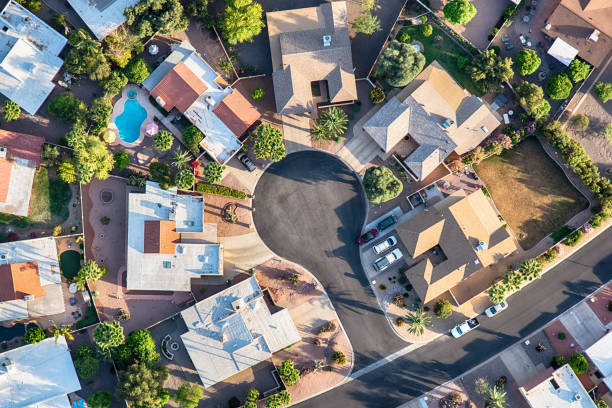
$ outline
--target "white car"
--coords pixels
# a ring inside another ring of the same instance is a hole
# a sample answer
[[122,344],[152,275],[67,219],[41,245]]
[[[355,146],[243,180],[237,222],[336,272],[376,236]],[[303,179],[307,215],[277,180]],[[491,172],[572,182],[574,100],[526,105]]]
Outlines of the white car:
[[397,240],[395,236],[391,236],[386,239],[373,247],[374,252],[377,254],[383,253],[384,252],[388,249],[396,245],[397,244]]
[[382,257],[378,258],[374,263],[374,268],[378,271],[383,271],[389,267],[392,264],[403,257],[402,251],[396,248],[391,252]]
[[479,323],[477,319],[473,318],[474,319],[469,319],[451,329],[451,335],[455,338],[461,337],[461,336],[470,331],[478,327]]
[[508,307],[508,305],[506,301],[502,301],[502,302],[489,308],[487,308],[485,312],[486,316],[490,318],[494,316],[504,310]]

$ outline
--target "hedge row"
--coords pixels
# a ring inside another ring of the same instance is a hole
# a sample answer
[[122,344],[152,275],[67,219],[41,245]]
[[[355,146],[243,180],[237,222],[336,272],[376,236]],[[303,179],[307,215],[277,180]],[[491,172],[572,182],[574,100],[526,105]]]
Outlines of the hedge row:
[[247,199],[247,193],[241,191],[226,187],[209,184],[201,183],[196,183],[196,190],[201,193],[210,194],[221,196],[232,197],[241,200]]

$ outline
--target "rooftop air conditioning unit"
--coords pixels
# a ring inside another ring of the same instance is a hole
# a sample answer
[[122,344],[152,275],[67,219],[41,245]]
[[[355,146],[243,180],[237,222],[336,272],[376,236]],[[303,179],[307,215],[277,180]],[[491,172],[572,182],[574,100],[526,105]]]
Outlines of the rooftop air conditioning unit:
[[324,35],[323,38],[323,46],[326,47],[330,46],[331,44],[331,35]]
[[590,40],[594,42],[597,42],[599,38],[600,31],[596,29],[590,34],[589,39]]
[[440,125],[445,129],[448,129],[452,124],[453,126],[454,122],[452,119],[448,118]]
[[488,246],[485,241],[480,241],[476,247],[477,251],[481,251],[487,249],[488,247]]
[[23,300],[27,301],[31,301],[35,299],[35,296],[31,294],[27,294],[26,296],[25,294]]
[[488,130],[486,126],[482,126],[481,129],[483,132],[488,133]]
[[157,96],[155,99],[156,102],[162,107],[164,107],[166,103],[165,103],[164,99],[160,96]]

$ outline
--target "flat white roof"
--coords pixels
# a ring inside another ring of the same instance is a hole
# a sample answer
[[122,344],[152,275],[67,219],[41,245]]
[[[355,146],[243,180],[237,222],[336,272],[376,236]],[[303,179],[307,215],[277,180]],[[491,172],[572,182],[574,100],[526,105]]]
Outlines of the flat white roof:
[[205,388],[209,387],[229,377],[270,358],[273,353],[301,339],[287,308],[271,314],[255,277],[251,277],[210,297],[183,311],[181,315],[188,329],[181,337],[188,353],[198,373]]
[[[182,194],[178,194],[176,187],[163,191],[156,182],[147,182],[145,193],[130,193],[128,203],[127,283],[127,290],[138,290],[191,291],[191,278],[198,278],[202,275],[222,275],[222,246],[218,244],[197,243],[197,233],[204,233],[203,221],[204,205],[203,197]],[[144,231],[145,221],[152,220],[165,221],[175,219],[177,233],[189,233],[185,242],[176,243],[174,254],[144,253],[145,239]]]
[[602,374],[605,377],[612,376],[612,332],[609,332],[596,342],[585,351],[588,356]]
[[61,336],[56,343],[54,338],[48,338],[38,343],[23,346],[0,354],[0,408],[30,407],[40,404],[44,407],[59,405],[48,405],[64,399],[68,393],[77,391],[81,388],[65,338]]
[[547,379],[526,392],[521,386],[520,391],[526,399],[530,407],[535,408],[596,408],[596,406],[571,368],[567,364],[553,372],[552,377]]
[[13,157],[13,165],[10,176],[9,185],[6,201],[0,203],[0,212],[22,216],[28,215],[31,192],[36,165],[36,162],[17,157]]
[[562,39],[557,37],[549,49],[547,53],[562,63],[566,66],[569,66],[571,62],[576,56],[578,54],[578,50],[573,47]]
[[139,0],[68,0],[69,3],[93,33],[98,40],[102,40],[126,21],[124,10],[137,4]]

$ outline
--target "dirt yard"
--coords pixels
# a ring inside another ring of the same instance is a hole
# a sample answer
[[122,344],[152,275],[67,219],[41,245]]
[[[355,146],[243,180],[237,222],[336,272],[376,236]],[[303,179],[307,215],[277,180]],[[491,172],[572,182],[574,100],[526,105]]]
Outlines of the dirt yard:
[[498,209],[517,237],[521,246],[525,249],[529,249],[550,233],[561,226],[573,216],[586,207],[587,201],[569,182],[553,161],[548,157],[539,143],[535,138],[529,138],[516,148],[499,156],[492,157],[475,166],[477,173],[486,186]]

